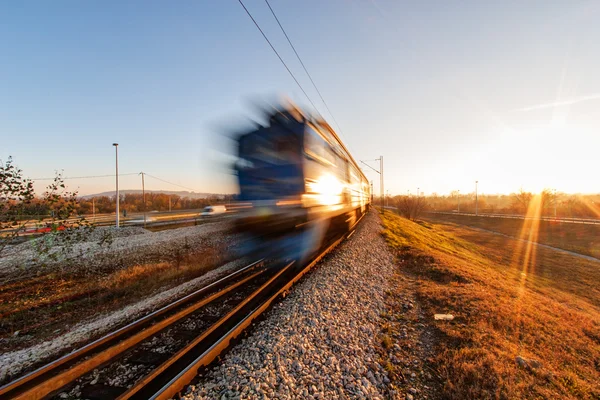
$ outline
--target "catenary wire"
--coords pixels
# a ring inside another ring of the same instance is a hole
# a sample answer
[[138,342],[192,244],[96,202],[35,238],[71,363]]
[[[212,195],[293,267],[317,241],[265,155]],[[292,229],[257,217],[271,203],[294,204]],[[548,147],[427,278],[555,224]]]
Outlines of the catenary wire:
[[297,79],[274,47],[255,19],[253,17],[242,1],[243,0],[238,0],[240,4],[244,9],[264,38],[270,46],[279,59],[295,82],[313,107],[320,117],[324,119],[318,109],[308,95]]
[[336,125],[341,134],[344,135],[341,128],[335,117],[330,109],[321,93],[305,65],[291,41],[285,30],[282,25],[275,13],[268,0],[265,1],[271,12],[294,52],[299,61],[312,84],[326,108]]
[[145,176],[150,177],[157,180],[161,181],[165,183],[180,187],[191,191],[194,192],[196,192],[196,190],[188,187],[171,182],[165,180],[149,174],[144,172]]
[[[61,178],[65,180],[76,179],[81,179],[96,178],[111,177],[115,177],[115,174],[109,174],[105,175],[86,176],[68,177],[63,177]],[[36,181],[47,180],[53,180],[57,178],[56,175],[55,177],[47,178],[32,178],[30,179]],[[120,176],[136,175],[138,173],[126,173],[122,174],[118,174]]]

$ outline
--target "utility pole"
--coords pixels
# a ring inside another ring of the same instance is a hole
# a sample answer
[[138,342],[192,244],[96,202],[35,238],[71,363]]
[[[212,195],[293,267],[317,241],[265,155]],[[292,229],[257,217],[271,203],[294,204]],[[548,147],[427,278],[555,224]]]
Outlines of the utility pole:
[[556,220],[557,217],[557,204],[556,189],[554,189],[554,216]]
[[384,188],[384,184],[383,165],[383,156],[380,156],[379,161],[380,159],[380,187],[381,185],[380,190],[382,198],[382,215],[384,212],[383,202]]
[[116,216],[116,227],[119,228],[119,223],[120,219],[119,212],[119,189],[118,182],[119,184],[118,167],[118,143],[113,143],[114,148],[115,146],[116,164]]
[[475,213],[477,217],[478,215],[478,189],[477,191],[478,187],[478,182],[477,180],[475,181],[476,185],[476,196]]
[[380,175],[380,200],[381,212],[383,215],[384,211],[384,189],[383,168],[383,156],[379,156],[381,157],[372,161],[379,161],[380,163],[380,170],[375,169],[364,161],[360,160],[360,162],[367,166],[371,169],[376,172]]
[[460,211],[460,190],[458,190],[457,193],[458,210],[459,213]]
[[143,200],[143,204],[144,222],[144,228],[146,228],[146,208],[145,189],[144,176],[144,172],[140,172],[142,178],[142,182]]

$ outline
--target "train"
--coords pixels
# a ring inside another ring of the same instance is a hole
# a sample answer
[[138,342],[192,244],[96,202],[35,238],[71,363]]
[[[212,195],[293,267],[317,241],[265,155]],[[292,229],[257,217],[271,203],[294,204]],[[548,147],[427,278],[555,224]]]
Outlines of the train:
[[335,230],[350,230],[370,208],[372,200],[370,183],[340,138],[326,121],[311,116],[292,104],[287,104],[264,111],[267,122],[237,136],[236,160],[234,168],[239,188],[238,202],[232,207],[237,211],[234,224],[236,231],[245,237],[245,253],[252,253],[262,257],[281,256],[303,261],[314,255],[323,244],[328,234]]

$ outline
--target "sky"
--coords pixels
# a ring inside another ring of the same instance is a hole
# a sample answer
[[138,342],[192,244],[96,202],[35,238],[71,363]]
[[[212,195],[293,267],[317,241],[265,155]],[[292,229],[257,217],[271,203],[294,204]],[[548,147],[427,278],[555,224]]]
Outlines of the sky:
[[[506,1],[406,2],[375,0],[269,1],[340,126],[335,125],[263,0],[243,0],[319,110],[338,131],[356,160],[373,160],[383,155],[385,188],[390,194],[421,193],[473,192],[477,179],[479,193],[503,193],[550,188],[569,193],[600,193],[600,51],[600,3],[596,1]],[[237,192],[228,154],[233,145],[228,136],[257,113],[252,104],[285,95],[308,111],[315,111],[237,1],[50,1],[0,2],[0,160],[12,156],[15,163],[42,188],[57,170],[70,177],[114,175],[116,141],[119,145],[119,168],[121,189],[141,189],[140,171],[169,182],[146,178],[146,188],[221,193]],[[85,194],[114,190],[114,177],[67,179],[69,187]],[[379,176],[367,168],[363,168],[379,192]]]

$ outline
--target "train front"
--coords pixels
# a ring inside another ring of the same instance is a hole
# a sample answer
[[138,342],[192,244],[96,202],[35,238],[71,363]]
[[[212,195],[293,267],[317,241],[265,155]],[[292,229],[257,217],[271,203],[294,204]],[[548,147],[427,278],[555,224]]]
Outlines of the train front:
[[305,191],[302,160],[303,122],[301,117],[287,111],[273,113],[268,125],[242,135],[238,139],[238,159],[236,163],[236,170],[239,186],[239,201],[235,206],[237,213],[235,225],[238,232],[244,234],[243,254],[261,257],[296,257],[301,250],[297,248],[298,241],[296,237],[298,230],[307,220],[306,210],[302,206],[302,195]]

